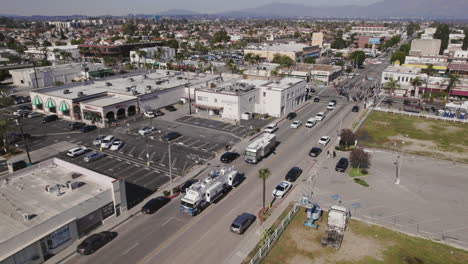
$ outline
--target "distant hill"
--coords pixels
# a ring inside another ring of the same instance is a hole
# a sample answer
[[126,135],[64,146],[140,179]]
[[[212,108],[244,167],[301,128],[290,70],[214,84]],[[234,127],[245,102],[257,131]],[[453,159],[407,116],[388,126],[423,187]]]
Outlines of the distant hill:
[[158,15],[169,16],[183,16],[194,15],[198,15],[199,13],[193,11],[181,9],[172,9],[158,13]]
[[243,9],[220,13],[217,15],[228,17],[244,18],[253,17],[258,17],[271,18],[275,17],[284,18],[307,17],[328,18],[351,18],[355,17],[364,18],[424,18],[428,19],[439,18],[450,19],[448,18],[468,19],[468,0],[383,0],[383,1],[365,6],[354,5],[340,6],[311,6],[298,4],[282,3],[273,3],[254,8]]

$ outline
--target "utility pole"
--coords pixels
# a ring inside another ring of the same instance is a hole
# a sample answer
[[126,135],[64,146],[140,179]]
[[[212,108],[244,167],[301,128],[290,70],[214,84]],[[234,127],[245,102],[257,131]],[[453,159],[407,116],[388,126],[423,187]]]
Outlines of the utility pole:
[[396,170],[396,179],[395,184],[397,184],[397,186],[400,182],[399,175],[399,163],[400,155],[398,155],[396,161],[395,160]]
[[36,89],[39,89],[38,80],[37,80],[36,65],[34,60],[32,61],[33,65],[34,72],[36,87]]
[[172,171],[172,167],[171,150],[171,145],[168,141],[168,153],[169,165],[169,169],[170,185],[170,194],[173,195],[173,182]]
[[24,131],[22,125],[20,121],[20,120],[19,116],[16,120],[16,122],[20,129],[22,137],[23,142],[25,146],[26,153],[28,158],[29,166],[32,165],[31,156],[30,158],[29,148],[24,135]]
[[145,149],[147,161],[147,166],[150,166],[150,162],[147,143],[147,138],[145,135]]

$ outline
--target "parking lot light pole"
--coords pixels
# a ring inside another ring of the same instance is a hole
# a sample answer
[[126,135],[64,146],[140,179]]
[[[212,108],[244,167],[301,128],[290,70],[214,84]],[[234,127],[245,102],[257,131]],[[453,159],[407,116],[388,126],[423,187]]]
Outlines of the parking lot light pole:
[[145,147],[147,162],[147,166],[150,166],[150,162],[148,150],[147,143],[147,138],[145,135]]
[[171,147],[172,145],[168,142],[167,141],[168,145],[168,153],[169,165],[169,169],[170,185],[170,194],[173,195],[173,183],[172,172],[172,168],[171,151]]
[[32,165],[31,156],[30,158],[29,148],[24,135],[24,131],[22,125],[20,121],[20,120],[19,116],[16,120],[16,123],[19,127],[21,132],[23,142],[25,146],[26,153],[28,158],[29,165]]

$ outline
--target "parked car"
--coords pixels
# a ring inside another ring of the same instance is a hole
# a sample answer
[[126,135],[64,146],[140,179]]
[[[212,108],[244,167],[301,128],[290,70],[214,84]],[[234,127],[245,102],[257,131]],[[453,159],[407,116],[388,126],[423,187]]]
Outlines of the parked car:
[[76,122],[69,124],[68,127],[70,130],[76,130],[80,129],[85,126],[86,126],[86,124],[81,122]]
[[335,104],[331,102],[327,105],[327,110],[334,110],[335,108]]
[[84,161],[89,163],[100,159],[106,156],[106,154],[99,152],[89,152],[91,153],[87,153],[84,158]]
[[92,254],[97,250],[114,239],[117,235],[117,233],[115,232],[105,231],[100,233],[91,235],[87,238],[81,243],[77,246],[77,253],[81,254],[82,255],[88,255]]
[[58,116],[54,114],[53,115],[49,115],[44,117],[42,121],[43,123],[47,123],[51,122],[56,121],[58,120]]
[[224,163],[229,163],[233,161],[239,157],[240,155],[238,153],[234,152],[226,152],[220,157],[220,161]]
[[170,202],[171,199],[168,198],[163,196],[160,196],[150,200],[142,207],[141,212],[145,213],[146,214],[152,214],[157,211],[169,202]]
[[289,190],[291,188],[292,184],[286,181],[282,181],[273,191],[272,193],[273,197],[282,199],[283,197]]
[[314,97],[313,100],[313,102],[320,102],[320,98],[318,97]]
[[356,105],[354,107],[353,105],[352,112],[359,112],[359,107],[360,106]]
[[177,107],[176,109],[173,105],[168,105],[170,106],[166,106],[165,109],[171,112],[177,111]]
[[322,121],[325,117],[325,116],[324,112],[321,112],[317,113],[317,114],[315,118],[317,121]]
[[302,124],[303,123],[299,120],[295,120],[297,121],[293,121],[290,126],[292,128],[299,128]]
[[122,149],[123,144],[124,144],[122,140],[118,139],[115,139],[111,145],[110,148],[110,150],[114,150],[112,151],[119,150],[121,147]]
[[103,135],[99,135],[101,136],[97,136],[92,142],[92,145],[96,146],[100,146],[101,145],[101,141],[106,137]]
[[264,132],[269,133],[274,133],[278,128],[278,127],[277,123],[272,123],[268,125],[264,128]]
[[309,156],[313,157],[317,157],[322,151],[322,149],[318,147],[314,147],[310,150],[309,155]]
[[83,146],[80,146],[73,148],[67,151],[67,156],[74,157],[80,156],[88,151],[88,148],[87,148]]
[[174,140],[180,137],[182,135],[179,133],[174,131],[170,131],[172,132],[169,132],[162,137],[162,140],[165,142],[169,142]]
[[285,180],[289,182],[295,182],[297,179],[302,173],[302,169],[298,167],[292,167],[288,172],[285,177]]
[[330,141],[330,137],[328,136],[323,136],[319,139],[318,144],[322,146],[326,146],[329,142]]
[[150,111],[145,111],[144,114],[145,117],[150,118],[154,118],[156,117],[156,113],[152,110],[148,110]]
[[29,116],[27,115],[31,112],[29,110],[19,109],[15,111],[14,110],[13,114],[20,117],[24,117]]
[[336,165],[335,170],[339,172],[345,172],[348,167],[348,159],[343,157],[344,158],[340,158],[340,159]]
[[32,111],[32,107],[29,105],[22,105],[18,107],[18,109],[25,110],[27,110]]
[[196,179],[190,179],[188,180],[181,185],[179,187],[179,191],[182,193],[186,193],[186,190],[195,183],[199,181]]
[[97,128],[97,126],[93,125],[87,125],[81,128],[80,129],[81,132],[85,133],[96,130]]
[[41,114],[37,112],[30,112],[27,117],[30,118],[35,118],[41,116]]
[[138,134],[139,134],[143,136],[145,136],[152,133],[155,130],[154,127],[145,127],[141,128],[138,132]]
[[242,234],[244,233],[253,222],[255,222],[256,218],[254,215],[248,213],[244,213],[238,216],[237,216],[233,222],[230,227],[230,231],[235,233]]
[[114,141],[115,139],[116,138],[112,135],[109,135],[105,137],[101,142],[100,147],[102,148],[106,148],[106,149],[110,148],[110,147]]
[[311,118],[306,122],[305,127],[310,128],[312,128],[317,122],[318,121],[314,118]]
[[297,115],[295,112],[292,112],[288,113],[288,114],[286,118],[290,120],[295,118]]

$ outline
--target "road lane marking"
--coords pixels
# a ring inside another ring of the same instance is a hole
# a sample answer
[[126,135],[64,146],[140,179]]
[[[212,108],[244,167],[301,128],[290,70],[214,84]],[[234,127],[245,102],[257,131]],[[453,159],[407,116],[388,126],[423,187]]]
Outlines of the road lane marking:
[[123,252],[122,251],[122,255],[124,255],[128,253],[134,248],[140,244],[138,242],[136,243],[132,246]]
[[164,226],[174,219],[174,217],[170,217],[168,220],[161,224],[161,226]]

